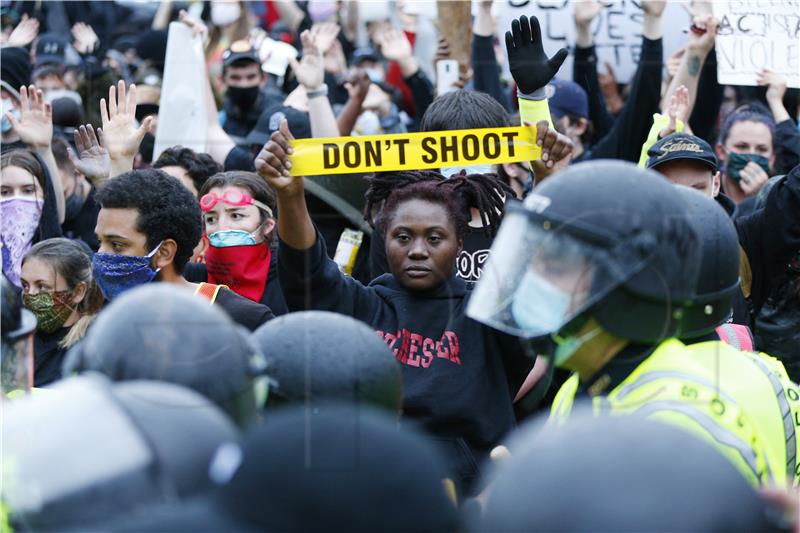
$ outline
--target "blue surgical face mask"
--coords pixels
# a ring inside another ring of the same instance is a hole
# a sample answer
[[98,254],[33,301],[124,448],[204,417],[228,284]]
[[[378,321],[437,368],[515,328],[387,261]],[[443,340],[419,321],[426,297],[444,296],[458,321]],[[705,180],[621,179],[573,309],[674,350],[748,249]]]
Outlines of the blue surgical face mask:
[[107,300],[112,300],[120,294],[126,291],[149,282],[155,278],[160,269],[154,269],[151,265],[151,259],[160,248],[162,241],[155,249],[145,256],[129,256],[116,254],[100,253],[93,254],[92,267],[94,277],[103,294]]
[[10,111],[15,118],[19,121],[21,115],[19,110],[15,108],[12,101],[4,98],[2,101],[2,107],[0,107],[0,117],[2,117],[2,122],[0,125],[0,130],[3,134],[9,132],[12,128],[12,124],[5,115],[6,111]]
[[520,329],[531,336],[538,336],[556,332],[565,322],[572,298],[570,293],[563,291],[535,273],[528,271],[521,281],[518,288],[514,294],[511,306],[511,312]]
[[208,236],[209,244],[214,247],[219,248],[238,246],[250,246],[258,244],[256,240],[256,235],[258,234],[258,230],[252,233],[241,230],[223,230],[212,233]]

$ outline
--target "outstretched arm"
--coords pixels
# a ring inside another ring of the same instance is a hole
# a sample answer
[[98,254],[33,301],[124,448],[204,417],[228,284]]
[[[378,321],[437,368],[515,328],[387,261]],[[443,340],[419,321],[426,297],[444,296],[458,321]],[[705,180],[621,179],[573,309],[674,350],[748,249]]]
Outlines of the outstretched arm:
[[318,33],[322,31],[326,31],[328,26],[318,26],[316,31],[305,30],[300,35],[303,47],[303,56],[300,62],[293,58],[289,60],[299,83],[305,88],[308,95],[308,110],[312,134],[313,138],[337,137],[339,133],[337,122],[327,95],[327,87],[324,83],[324,68],[322,47],[318,45],[322,42],[331,42],[339,32],[339,27],[335,26],[327,35]]
[[293,151],[288,142],[294,138],[289,130],[287,121],[283,118],[278,131],[274,132],[255,160],[256,172],[276,191],[278,211],[278,232],[281,239],[285,244],[296,250],[306,250],[312,247],[316,240],[316,232],[307,209],[304,192],[304,177],[290,175],[291,164],[289,157]]
[[10,112],[6,112],[6,117],[10,122],[15,133],[19,136],[20,140],[29,146],[41,156],[47,167],[53,187],[59,223],[63,223],[65,216],[65,201],[60,174],[51,147],[53,133],[52,114],[52,107],[50,103],[45,103],[43,92],[37,89],[33,84],[28,87],[22,86],[20,90],[20,117],[18,121]]

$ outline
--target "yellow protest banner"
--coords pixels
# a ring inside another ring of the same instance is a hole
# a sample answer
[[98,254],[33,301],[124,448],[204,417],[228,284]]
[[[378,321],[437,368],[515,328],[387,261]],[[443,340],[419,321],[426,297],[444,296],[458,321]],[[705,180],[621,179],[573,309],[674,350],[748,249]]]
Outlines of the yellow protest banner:
[[364,136],[310,139],[299,139],[292,141],[291,172],[292,176],[312,176],[385,171],[434,169],[444,167],[463,165],[467,166],[538,160],[541,156],[541,148],[536,143],[536,127],[514,127]]

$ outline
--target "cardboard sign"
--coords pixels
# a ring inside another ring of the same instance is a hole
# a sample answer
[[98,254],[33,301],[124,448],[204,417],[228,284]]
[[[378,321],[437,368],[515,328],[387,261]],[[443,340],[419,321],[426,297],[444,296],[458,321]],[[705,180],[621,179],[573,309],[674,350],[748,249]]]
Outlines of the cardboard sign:
[[782,74],[787,80],[789,87],[800,88],[800,0],[719,0],[713,4],[715,15],[720,21],[716,45],[719,83],[724,84],[754,86],[759,73],[766,68]]
[[[598,69],[605,71],[604,63],[608,62],[614,70],[617,82],[628,83],[636,70],[641,50],[643,13],[639,0],[610,0],[593,22],[592,29],[598,56]],[[542,30],[544,49],[550,57],[563,47],[572,50],[576,36],[574,20],[574,2],[579,0],[501,0],[495,3],[497,7],[497,35],[505,50],[505,32],[510,30],[512,20],[523,15],[538,16]],[[690,18],[681,6],[689,0],[669,0],[662,17],[664,33],[664,60],[674,51],[685,45],[686,35],[682,32],[690,27]],[[572,63],[574,55],[570,54],[557,75],[561,79],[572,79]]]
[[497,128],[367,136],[312,139],[300,139],[292,141],[293,153],[290,158],[292,165],[291,172],[292,176],[314,176],[336,174],[365,173],[384,171],[433,169],[461,165],[467,166],[538,160],[541,156],[541,148],[536,143],[536,127],[509,127]]
[[206,152],[207,117],[205,99],[206,70],[202,43],[199,36],[194,38],[190,29],[184,23],[174,22],[169,25],[168,39],[153,158],[154,160],[167,148],[178,145],[190,148],[198,152]]

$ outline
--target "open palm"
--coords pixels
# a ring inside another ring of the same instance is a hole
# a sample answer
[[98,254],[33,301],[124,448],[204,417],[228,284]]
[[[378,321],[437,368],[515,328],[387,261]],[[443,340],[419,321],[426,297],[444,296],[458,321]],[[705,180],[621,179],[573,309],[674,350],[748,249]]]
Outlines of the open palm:
[[132,159],[136,154],[144,136],[149,131],[152,121],[152,117],[147,117],[138,128],[135,116],[136,108],[136,86],[132,84],[127,92],[124,81],[119,81],[117,87],[112,85],[109,90],[108,106],[105,99],[101,99],[102,138],[111,160],[126,159]]
[[11,123],[14,130],[23,142],[33,147],[40,148],[49,148],[53,133],[52,116],[52,106],[44,101],[43,92],[32,85],[27,88],[23,85],[20,89],[20,117],[18,121],[10,112],[6,116]]
[[303,57],[299,63],[293,59],[290,61],[298,81],[306,88],[311,90],[319,88],[322,84],[324,79],[324,65],[321,51],[310,32],[306,29],[301,35],[301,39],[303,47]]
[[103,146],[101,142],[102,134],[100,138],[96,135],[92,126],[89,124],[80,126],[74,133],[74,141],[78,152],[76,155],[70,148],[69,153],[70,159],[74,166],[91,181],[96,185],[109,177],[111,172],[111,163],[108,151]]

